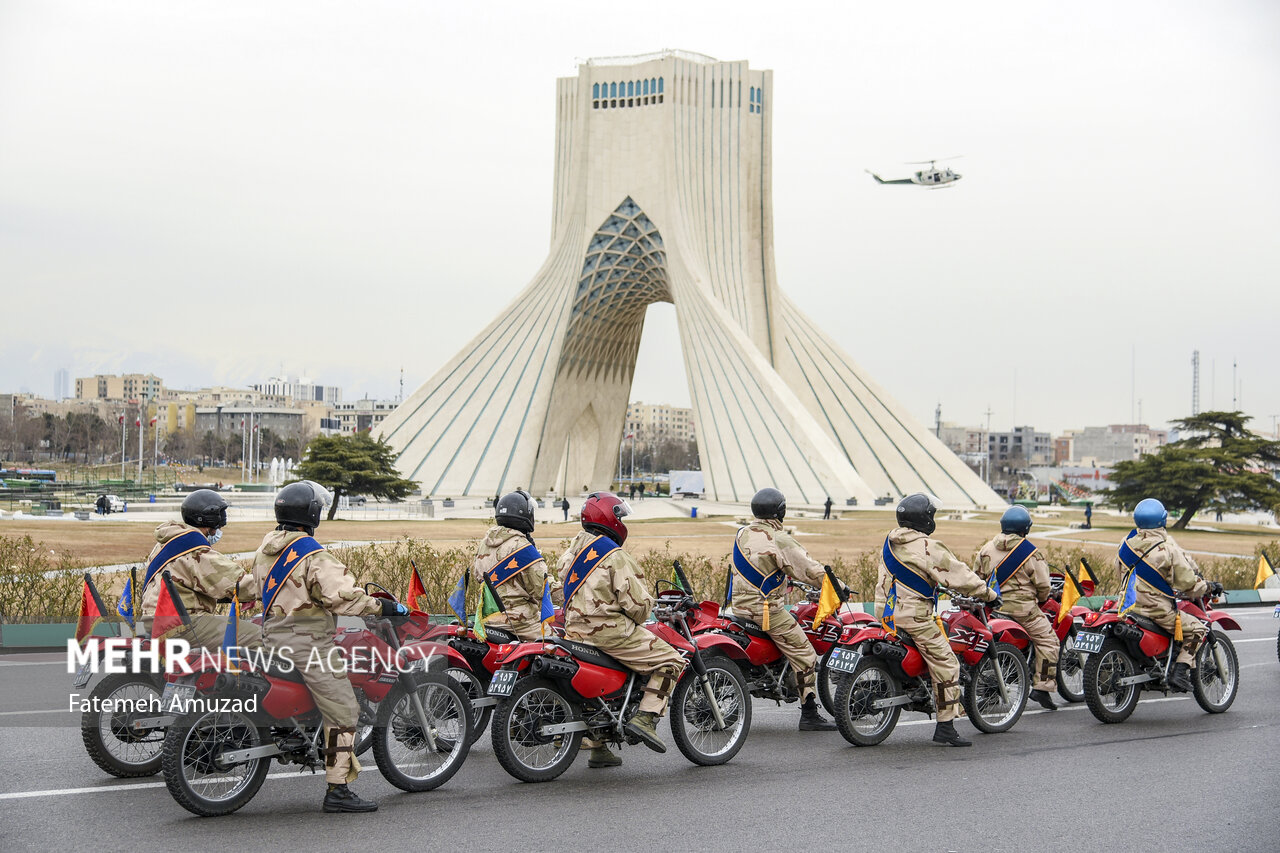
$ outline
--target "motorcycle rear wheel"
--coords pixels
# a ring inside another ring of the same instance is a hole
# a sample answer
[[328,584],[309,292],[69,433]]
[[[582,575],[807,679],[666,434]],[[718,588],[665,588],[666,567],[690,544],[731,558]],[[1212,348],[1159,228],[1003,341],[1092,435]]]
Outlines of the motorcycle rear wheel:
[[894,705],[887,708],[872,709],[873,701],[899,696],[899,687],[896,679],[883,662],[875,658],[863,657],[853,674],[839,677],[834,698],[836,723],[842,736],[856,746],[874,746],[885,740],[895,727],[902,709],[902,705]]
[[432,790],[444,784],[460,769],[468,754],[471,742],[469,735],[472,717],[470,701],[464,689],[450,677],[442,673],[417,675],[418,685],[414,691],[421,701],[432,736],[430,741],[425,735],[410,692],[401,684],[396,684],[380,704],[378,721],[373,734],[373,750],[375,761],[382,775],[394,786],[404,791],[417,792]]
[[[1030,687],[1030,678],[1026,660],[1021,651],[1009,643],[994,642],[989,653],[978,663],[965,686],[963,697],[965,710],[972,724],[983,733],[1001,733],[1009,730],[1018,721],[1025,707]],[[995,660],[999,662],[1009,702],[1003,701],[998,687]]]
[[1072,628],[1061,643],[1057,668],[1056,681],[1059,695],[1068,702],[1076,703],[1084,701],[1083,677],[1084,661],[1085,657],[1075,651],[1074,647],[1075,629]]
[[1197,668],[1192,674],[1194,694],[1197,702],[1204,711],[1211,713],[1223,713],[1229,708],[1238,694],[1239,680],[1239,663],[1233,644],[1222,632],[1213,629],[1212,636],[1227,672],[1220,671],[1209,642],[1202,643],[1196,655]]
[[541,726],[574,722],[581,718],[576,705],[562,694],[555,683],[545,678],[527,676],[518,680],[511,695],[495,708],[491,735],[495,754],[502,767],[516,779],[526,782],[543,782],[552,780],[567,770],[577,756],[584,732],[575,731],[557,735],[542,735],[537,731]]
[[717,731],[713,714],[697,673],[690,666],[672,694],[670,719],[673,739],[683,755],[696,765],[713,766],[727,763],[741,750],[750,728],[752,705],[745,681],[737,665],[727,657],[716,655],[705,660],[709,684],[722,713],[726,726],[725,730]]
[[817,682],[817,691],[820,702],[829,715],[835,716],[835,703],[831,675],[827,666],[832,650],[828,651],[821,659],[816,678]]
[[[118,778],[133,778],[153,775],[161,769],[165,732],[163,728],[135,732],[128,726],[133,719],[164,716],[159,706],[162,688],[152,676],[146,674],[118,673],[105,676],[90,693],[89,699],[99,711],[85,710],[81,717],[82,740],[89,756],[100,769]],[[152,705],[154,709],[128,713],[104,710],[122,702],[138,703],[143,706]]]
[[1100,721],[1106,723],[1119,723],[1127,719],[1134,711],[1140,696],[1141,686],[1136,684],[1120,686],[1117,681],[1138,674],[1136,664],[1122,643],[1108,636],[1099,652],[1088,656],[1085,664],[1083,683],[1086,702],[1092,714]]
[[162,753],[164,779],[170,794],[182,806],[198,816],[218,816],[232,813],[248,803],[260,788],[268,773],[270,758],[256,758],[228,766],[222,764],[216,756],[225,750],[258,747],[270,742],[270,730],[257,727],[248,716],[240,712],[210,711],[192,713],[180,718],[167,730]]
[[[487,695],[487,682],[469,670],[459,667],[449,667],[444,671],[458,683],[471,700],[482,699]],[[473,745],[489,724],[493,711],[493,705],[479,709],[473,709],[473,721],[470,738]]]

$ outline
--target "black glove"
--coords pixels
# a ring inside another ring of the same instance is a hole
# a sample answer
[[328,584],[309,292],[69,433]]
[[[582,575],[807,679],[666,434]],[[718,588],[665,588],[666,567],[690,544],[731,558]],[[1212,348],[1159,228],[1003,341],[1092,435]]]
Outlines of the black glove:
[[410,610],[402,604],[388,599],[379,599],[380,604],[382,611],[382,618],[390,621],[393,626],[399,626],[404,624],[410,620]]
[[1001,596],[998,595],[992,599],[988,602],[993,610],[998,610],[1002,607],[1003,601]]
[[1213,596],[1219,596],[1225,591],[1222,583],[1218,582],[1209,582],[1209,594]]

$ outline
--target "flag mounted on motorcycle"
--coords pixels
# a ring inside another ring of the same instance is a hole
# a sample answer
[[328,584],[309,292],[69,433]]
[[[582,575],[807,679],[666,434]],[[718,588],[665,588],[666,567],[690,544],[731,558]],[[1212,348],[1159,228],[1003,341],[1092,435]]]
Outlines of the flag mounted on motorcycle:
[[465,569],[454,589],[448,597],[447,602],[457,617],[461,625],[465,626],[467,621],[466,608],[466,598],[468,587],[469,574]]
[[82,590],[82,596],[77,619],[77,624],[75,637],[78,644],[83,645],[86,638],[92,634],[94,630],[100,623],[116,621],[114,615],[106,608],[96,587],[93,583],[90,574],[85,572]]
[[421,610],[417,603],[419,597],[426,594],[425,588],[416,565],[416,561],[410,560],[411,570],[411,574],[409,586],[405,598],[406,604],[410,610]]

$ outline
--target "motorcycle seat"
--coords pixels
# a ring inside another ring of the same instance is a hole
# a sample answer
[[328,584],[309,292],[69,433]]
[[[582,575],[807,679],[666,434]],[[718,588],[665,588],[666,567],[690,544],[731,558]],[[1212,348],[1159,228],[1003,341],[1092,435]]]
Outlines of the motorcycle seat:
[[1127,618],[1144,629],[1165,637],[1172,637],[1172,633],[1159,625],[1154,621],[1147,617],[1130,613]]
[[599,666],[625,672],[631,672],[630,668],[598,648],[588,644],[559,637],[550,638],[551,643],[568,651],[579,660]]
[[727,615],[725,618],[731,623],[737,626],[750,636],[757,637],[763,639],[770,639],[769,634],[761,629],[759,625],[755,622],[735,615]]
[[265,671],[259,670],[261,674],[277,679],[297,683],[305,683],[301,667],[296,666],[290,670],[286,671],[279,663],[273,660],[269,665]]
[[521,642],[518,636],[510,632],[505,629],[493,626],[485,626],[486,636],[490,642],[501,644],[508,644]]

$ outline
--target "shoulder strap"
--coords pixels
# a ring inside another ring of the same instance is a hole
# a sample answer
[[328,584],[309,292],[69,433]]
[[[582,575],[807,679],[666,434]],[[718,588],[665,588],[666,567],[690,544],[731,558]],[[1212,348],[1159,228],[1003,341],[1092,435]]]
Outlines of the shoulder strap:
[[768,595],[785,581],[785,574],[779,569],[775,569],[771,574],[766,575],[752,564],[745,556],[741,549],[737,539],[735,537],[733,552],[733,568],[740,576],[764,595]]
[[149,563],[144,576],[143,591],[153,578],[169,564],[178,558],[202,547],[207,548],[211,546],[208,540],[199,530],[189,530],[169,540]]
[[583,583],[605,557],[619,549],[618,545],[608,538],[603,536],[598,536],[581,550],[571,565],[564,583],[564,599],[566,608],[570,600]]
[[1135,552],[1128,543],[1128,539],[1133,537],[1138,532],[1135,528],[1120,546],[1118,555],[1121,562],[1128,570],[1161,594],[1172,600],[1176,598],[1176,592],[1168,581],[1153,567],[1144,560],[1145,556],[1161,544],[1161,541],[1154,544],[1140,555]]
[[536,546],[531,543],[501,561],[487,573],[487,578],[492,585],[496,587],[510,580],[534,563],[543,558]]
[[993,573],[998,585],[1002,587],[1031,557],[1038,548],[1025,537],[1012,551],[1008,552],[1004,558],[996,567]]
[[268,573],[263,585],[262,596],[264,615],[269,612],[276,596],[292,572],[305,558],[318,551],[323,550],[323,546],[310,536],[304,536],[291,543],[278,557]]
[[934,599],[937,595],[937,589],[934,584],[904,564],[893,554],[888,538],[886,538],[882,551],[882,558],[888,570],[896,582],[901,583],[923,598]]

